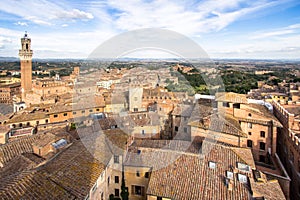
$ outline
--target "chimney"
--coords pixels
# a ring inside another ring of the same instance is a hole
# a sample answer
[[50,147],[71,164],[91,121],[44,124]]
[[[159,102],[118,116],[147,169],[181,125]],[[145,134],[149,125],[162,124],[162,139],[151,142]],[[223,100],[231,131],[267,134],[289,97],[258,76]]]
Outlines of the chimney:
[[228,190],[228,191],[232,191],[233,189],[233,184],[231,180],[230,179],[227,186]]
[[204,119],[203,117],[203,122],[204,126],[209,127],[210,123],[210,118],[209,117],[205,117]]

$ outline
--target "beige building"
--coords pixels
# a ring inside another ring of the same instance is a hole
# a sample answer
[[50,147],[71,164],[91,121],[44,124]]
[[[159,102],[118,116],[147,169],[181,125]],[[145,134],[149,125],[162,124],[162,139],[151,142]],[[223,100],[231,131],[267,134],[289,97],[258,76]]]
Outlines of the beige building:
[[10,84],[0,84],[0,103],[10,104],[13,103],[13,97],[16,95],[20,95],[21,93],[21,84],[19,83],[12,83]]

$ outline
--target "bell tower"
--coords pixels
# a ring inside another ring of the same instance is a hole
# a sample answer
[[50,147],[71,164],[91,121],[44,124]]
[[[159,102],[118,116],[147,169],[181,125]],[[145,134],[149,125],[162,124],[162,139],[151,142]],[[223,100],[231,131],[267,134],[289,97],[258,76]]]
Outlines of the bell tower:
[[21,84],[22,96],[22,100],[24,100],[27,92],[31,91],[32,87],[32,58],[33,52],[31,49],[31,40],[28,36],[26,31],[23,38],[21,38],[21,48],[19,51],[20,62],[21,68]]

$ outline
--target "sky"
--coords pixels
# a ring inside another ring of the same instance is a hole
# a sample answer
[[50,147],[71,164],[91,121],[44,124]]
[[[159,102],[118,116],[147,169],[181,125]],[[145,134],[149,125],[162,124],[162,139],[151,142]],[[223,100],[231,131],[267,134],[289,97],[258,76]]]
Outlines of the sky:
[[118,34],[142,28],[161,28],[177,32],[190,38],[206,51],[210,58],[283,59],[300,59],[300,0],[204,0],[198,1],[188,0],[123,0],[83,1],[75,0],[71,1],[65,0],[56,1],[52,0],[0,0],[0,57],[17,57],[20,46],[20,40],[26,30],[32,41],[32,48],[34,52],[34,58],[85,58],[103,42]]

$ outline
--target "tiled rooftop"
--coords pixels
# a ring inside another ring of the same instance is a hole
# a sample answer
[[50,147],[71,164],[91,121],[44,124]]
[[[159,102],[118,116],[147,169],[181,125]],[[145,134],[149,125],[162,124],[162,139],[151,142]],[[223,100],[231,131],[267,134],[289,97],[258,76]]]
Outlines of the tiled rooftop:
[[[150,141],[136,140],[130,148],[125,160],[125,166],[142,166],[152,168],[147,194],[157,196],[169,198],[173,200],[180,199],[252,199],[251,194],[251,186],[249,180],[253,180],[251,168],[255,168],[255,166],[250,149],[237,148],[225,146],[218,144],[213,144],[207,149],[211,149],[205,156],[201,156],[196,152],[200,152],[197,146],[194,151],[180,151],[181,148],[186,149],[187,142],[175,141]],[[265,198],[272,199],[285,199],[278,182],[272,180],[260,188],[262,194]],[[248,183],[243,183],[238,180],[238,174],[242,174],[248,176]],[[246,171],[242,168],[238,168],[237,163],[241,163],[246,164],[250,167],[250,171]],[[232,180],[226,179],[226,171],[234,172]],[[216,168],[209,167],[209,162],[215,162]],[[276,195],[272,196],[268,194],[279,191]],[[253,188],[258,186],[254,184]]]
[[[235,177],[233,183],[233,190],[229,191],[225,183],[226,170],[232,171],[232,166],[236,166],[236,162],[246,163],[229,147],[224,147],[220,145],[214,145],[208,155],[201,159],[198,154],[188,153],[181,153],[156,149],[142,149],[140,154],[128,154],[125,161],[125,165],[144,166],[153,167],[148,189],[147,194],[175,199],[250,199],[250,194],[247,188],[247,185],[241,184]],[[210,169],[208,165],[209,160],[210,161],[216,162],[216,169]],[[169,165],[165,166],[166,161],[172,161]],[[249,150],[248,153],[252,154]]]
[[32,144],[33,143],[42,137],[42,135],[34,135],[32,136],[25,136],[21,138],[6,144],[0,146],[0,163],[1,163],[5,164],[15,157],[22,154],[23,153],[33,153]]
[[229,134],[242,137],[247,137],[247,134],[244,133],[241,128],[237,120],[230,115],[221,116],[218,114],[213,114],[207,117],[190,123],[191,126],[195,126],[201,128],[206,129],[217,132]]
[[[81,141],[75,141],[74,143],[45,164],[33,169],[35,163],[30,166],[29,157],[16,160],[16,162],[23,165],[10,174],[2,179],[0,185],[0,196],[6,199],[38,199],[42,198],[47,199],[83,199],[88,193],[106,166],[100,161],[95,158]],[[21,163],[19,161],[27,161]]]

